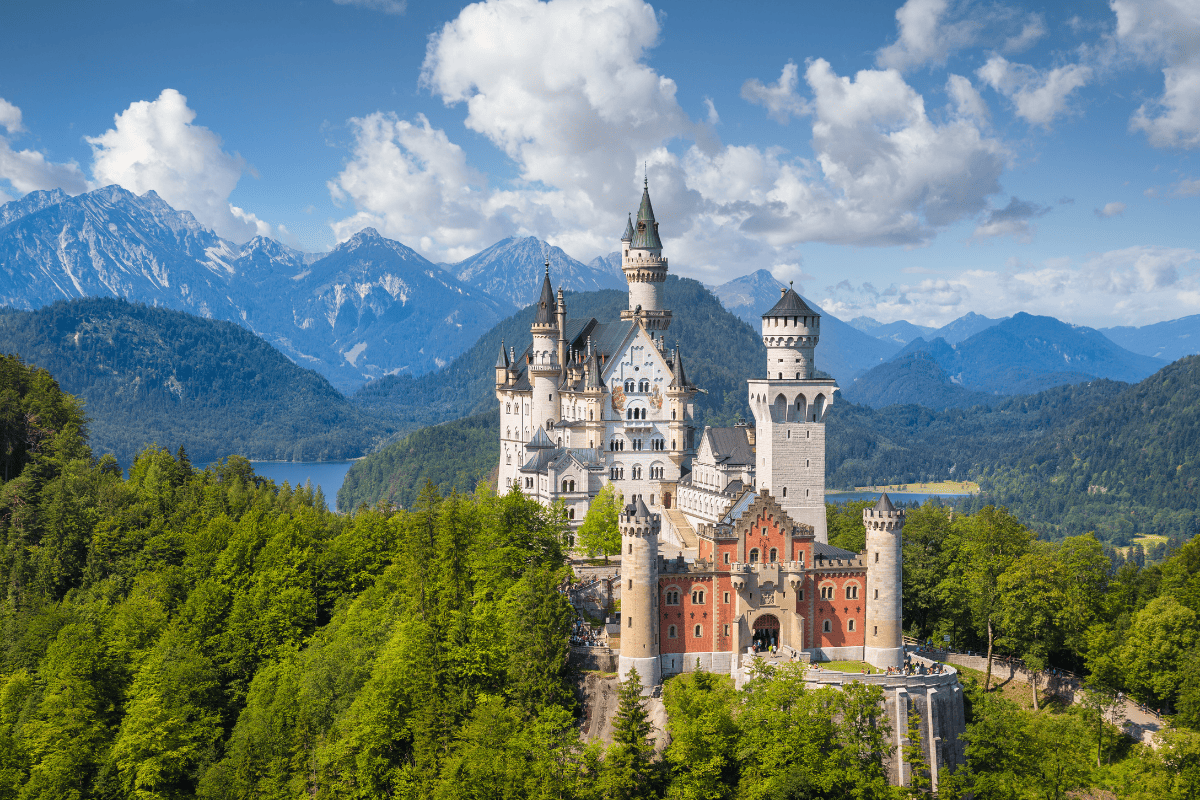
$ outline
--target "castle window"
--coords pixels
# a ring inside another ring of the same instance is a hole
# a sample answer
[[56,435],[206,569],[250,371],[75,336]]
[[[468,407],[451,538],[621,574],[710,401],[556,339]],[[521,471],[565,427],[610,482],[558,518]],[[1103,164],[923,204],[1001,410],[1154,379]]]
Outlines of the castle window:
[[875,550],[875,556],[874,560],[877,564],[879,561],[879,552]]
[[668,590],[665,594],[665,605],[679,605],[679,592],[676,590]]
[[[632,579],[628,579],[628,586],[629,590],[633,590],[633,583]],[[632,549],[631,545],[630,544],[630,553]]]
[[874,598],[872,598],[878,600],[879,593],[878,589],[875,589],[874,592]]
[[832,628],[831,621],[827,619],[823,622],[823,632],[831,632]]
[[798,593],[798,600],[802,602],[804,599],[804,591],[802,588]]
[[857,599],[858,595],[858,585],[849,585],[845,587],[845,593],[846,599]]
[[704,604],[704,596],[705,594],[703,590],[693,590],[692,595],[692,604]]
[[631,379],[625,381],[624,385],[624,389],[626,392],[630,392],[634,391],[634,381]]
[[724,592],[723,595],[723,602],[727,605],[730,601],[730,597],[729,592]]
[[723,629],[723,635],[727,637],[730,635],[730,625],[726,624]]
[[834,586],[821,586],[820,589],[820,595],[822,599],[832,599],[834,595]]
[[702,635],[702,630],[701,625],[697,624],[694,628],[694,634],[695,638],[700,638]]
[[676,418],[676,412],[673,408],[672,413],[672,420],[675,420]]
[[632,469],[632,478],[635,480],[640,480],[642,476],[642,471],[641,466],[635,465]]
[[628,616],[628,623],[627,627],[633,628],[633,620],[631,615],[629,618]]
[[878,636],[878,628],[877,626],[873,626],[873,634],[874,636]]
[[644,379],[639,382],[638,389],[639,392],[649,392],[649,381]]
[[668,638],[673,639],[677,638],[677,629],[675,625],[670,625],[668,629]]
[[[786,499],[787,493],[787,488],[783,486],[782,493],[782,497]],[[790,435],[790,430],[789,432],[789,437]]]
[[509,454],[506,454],[506,463],[511,466],[512,461],[512,457],[511,453],[507,453]]
[[752,548],[749,554],[749,563],[759,563],[759,550],[756,548]]
[[570,520],[574,520],[575,518],[575,510],[574,508],[570,508],[569,510],[568,508],[568,519]]
[[655,503],[655,498],[654,494],[651,494],[650,503],[652,507]]
[[506,413],[511,413],[511,405],[510,403],[506,403]]
[[723,560],[724,564],[729,564],[730,562],[730,553],[725,551]]
[[769,562],[773,563],[777,562],[778,558],[778,552],[776,548],[771,548],[769,552]]
[[847,630],[851,632],[855,631],[855,620],[852,618],[847,621]]

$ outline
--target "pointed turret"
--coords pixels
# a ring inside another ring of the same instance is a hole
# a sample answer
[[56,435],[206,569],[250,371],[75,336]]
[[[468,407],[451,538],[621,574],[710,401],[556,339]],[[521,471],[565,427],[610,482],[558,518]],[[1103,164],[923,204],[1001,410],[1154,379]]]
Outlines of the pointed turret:
[[496,370],[502,369],[506,370],[509,366],[509,358],[505,347],[503,339],[499,348],[499,353],[495,365]]
[[687,380],[682,363],[681,349],[677,346],[674,353],[674,359],[672,373],[673,376],[671,386],[674,388],[682,389],[688,386]]
[[661,251],[662,245],[658,232],[658,224],[655,219],[648,191],[648,179],[644,185],[644,189],[638,214],[636,228],[632,240],[631,247],[638,249]]
[[549,259],[545,264],[546,269],[534,323],[536,325],[543,325],[554,326],[556,321],[555,317],[556,311],[555,294],[551,283],[549,271]]
[[631,214],[627,216],[627,226],[624,233],[621,238],[621,241],[626,243],[631,242],[634,236],[634,228],[632,220],[632,216]]
[[883,516],[889,515],[895,512],[895,507],[886,493],[882,493],[874,507],[874,510],[878,515]]

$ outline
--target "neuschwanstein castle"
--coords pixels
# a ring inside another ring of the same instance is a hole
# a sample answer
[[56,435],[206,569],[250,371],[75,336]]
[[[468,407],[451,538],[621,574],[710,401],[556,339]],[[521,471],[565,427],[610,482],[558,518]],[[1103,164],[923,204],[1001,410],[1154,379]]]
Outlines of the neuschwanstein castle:
[[663,289],[668,269],[647,186],[621,240],[622,268],[628,282],[628,307],[616,322],[568,318],[562,290],[553,291],[548,264],[532,328],[532,346],[523,354],[501,348],[494,370],[501,415],[500,490],[518,488],[546,504],[561,500],[576,527],[604,483],[612,483],[622,502],[620,673],[634,666],[649,686],[670,674],[700,666],[711,671],[736,672],[740,654],[754,642],[781,647],[814,660],[860,658],[878,666],[899,666],[905,656],[901,636],[901,531],[905,516],[884,497],[864,514],[868,548],[858,555],[828,545],[825,502],[825,420],[837,383],[816,373],[814,357],[821,317],[791,288],[761,318],[767,354],[764,377],[748,381],[748,396],[756,425],[696,429],[693,400],[700,389],[688,379],[683,353],[665,343],[673,312],[663,307]]

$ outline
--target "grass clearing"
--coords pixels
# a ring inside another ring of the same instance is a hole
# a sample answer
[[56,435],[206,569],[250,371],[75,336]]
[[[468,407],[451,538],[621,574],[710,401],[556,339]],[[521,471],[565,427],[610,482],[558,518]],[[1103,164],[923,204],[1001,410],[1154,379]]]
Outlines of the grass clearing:
[[[915,493],[948,493],[961,494],[965,493],[974,494],[980,491],[979,485],[971,481],[942,481],[938,482],[916,483],[858,487],[852,491],[859,492],[892,492]],[[827,495],[838,494],[842,492],[827,491]]]

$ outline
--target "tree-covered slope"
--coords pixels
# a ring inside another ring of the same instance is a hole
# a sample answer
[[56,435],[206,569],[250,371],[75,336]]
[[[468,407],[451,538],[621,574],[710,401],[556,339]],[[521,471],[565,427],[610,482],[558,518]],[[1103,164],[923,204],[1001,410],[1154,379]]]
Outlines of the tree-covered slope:
[[[766,356],[759,334],[723,308],[720,302],[698,281],[669,276],[665,285],[665,303],[675,314],[666,336],[668,346],[681,345],[688,378],[708,391],[696,399],[700,415],[747,416],[745,380],[762,373]],[[419,376],[390,376],[364,386],[351,398],[364,411],[391,421],[402,430],[411,430],[495,408],[494,365],[501,341],[520,355],[531,342],[530,328],[536,310],[531,306],[506,319],[482,336],[476,344],[440,371]],[[605,322],[616,319],[627,306],[627,293],[610,290],[565,295],[569,318],[593,317]]]
[[919,351],[904,355],[872,369],[845,389],[843,393],[849,401],[876,408],[907,404],[919,397],[921,406],[934,409],[957,407],[967,407],[998,402],[998,396],[970,390],[954,384],[944,369],[929,352]]
[[499,462],[499,411],[495,409],[465,418],[417,430],[351,466],[337,495],[337,508],[348,513],[363,505],[374,506],[380,502],[400,508],[412,507],[426,483],[433,482],[444,494],[454,490],[470,493],[480,481],[490,479]]
[[1125,545],[1134,534],[1151,533],[1188,538],[1200,530],[1200,356],[1188,356],[1124,391],[1044,439],[999,459],[995,468],[981,470],[981,482],[991,499],[1008,505],[1030,524],[1053,533],[1071,534],[1094,529],[1100,537]]
[[359,411],[318,373],[298,367],[263,340],[236,324],[200,318],[186,313],[110,299],[92,298],[59,302],[33,312],[7,310],[0,314],[0,352],[13,353],[55,375],[64,389],[84,399],[95,450],[114,453],[123,465],[130,464],[135,453],[151,442],[175,450],[182,445],[196,463],[204,463],[233,453],[264,460],[321,460],[362,456],[389,432],[387,428]]

